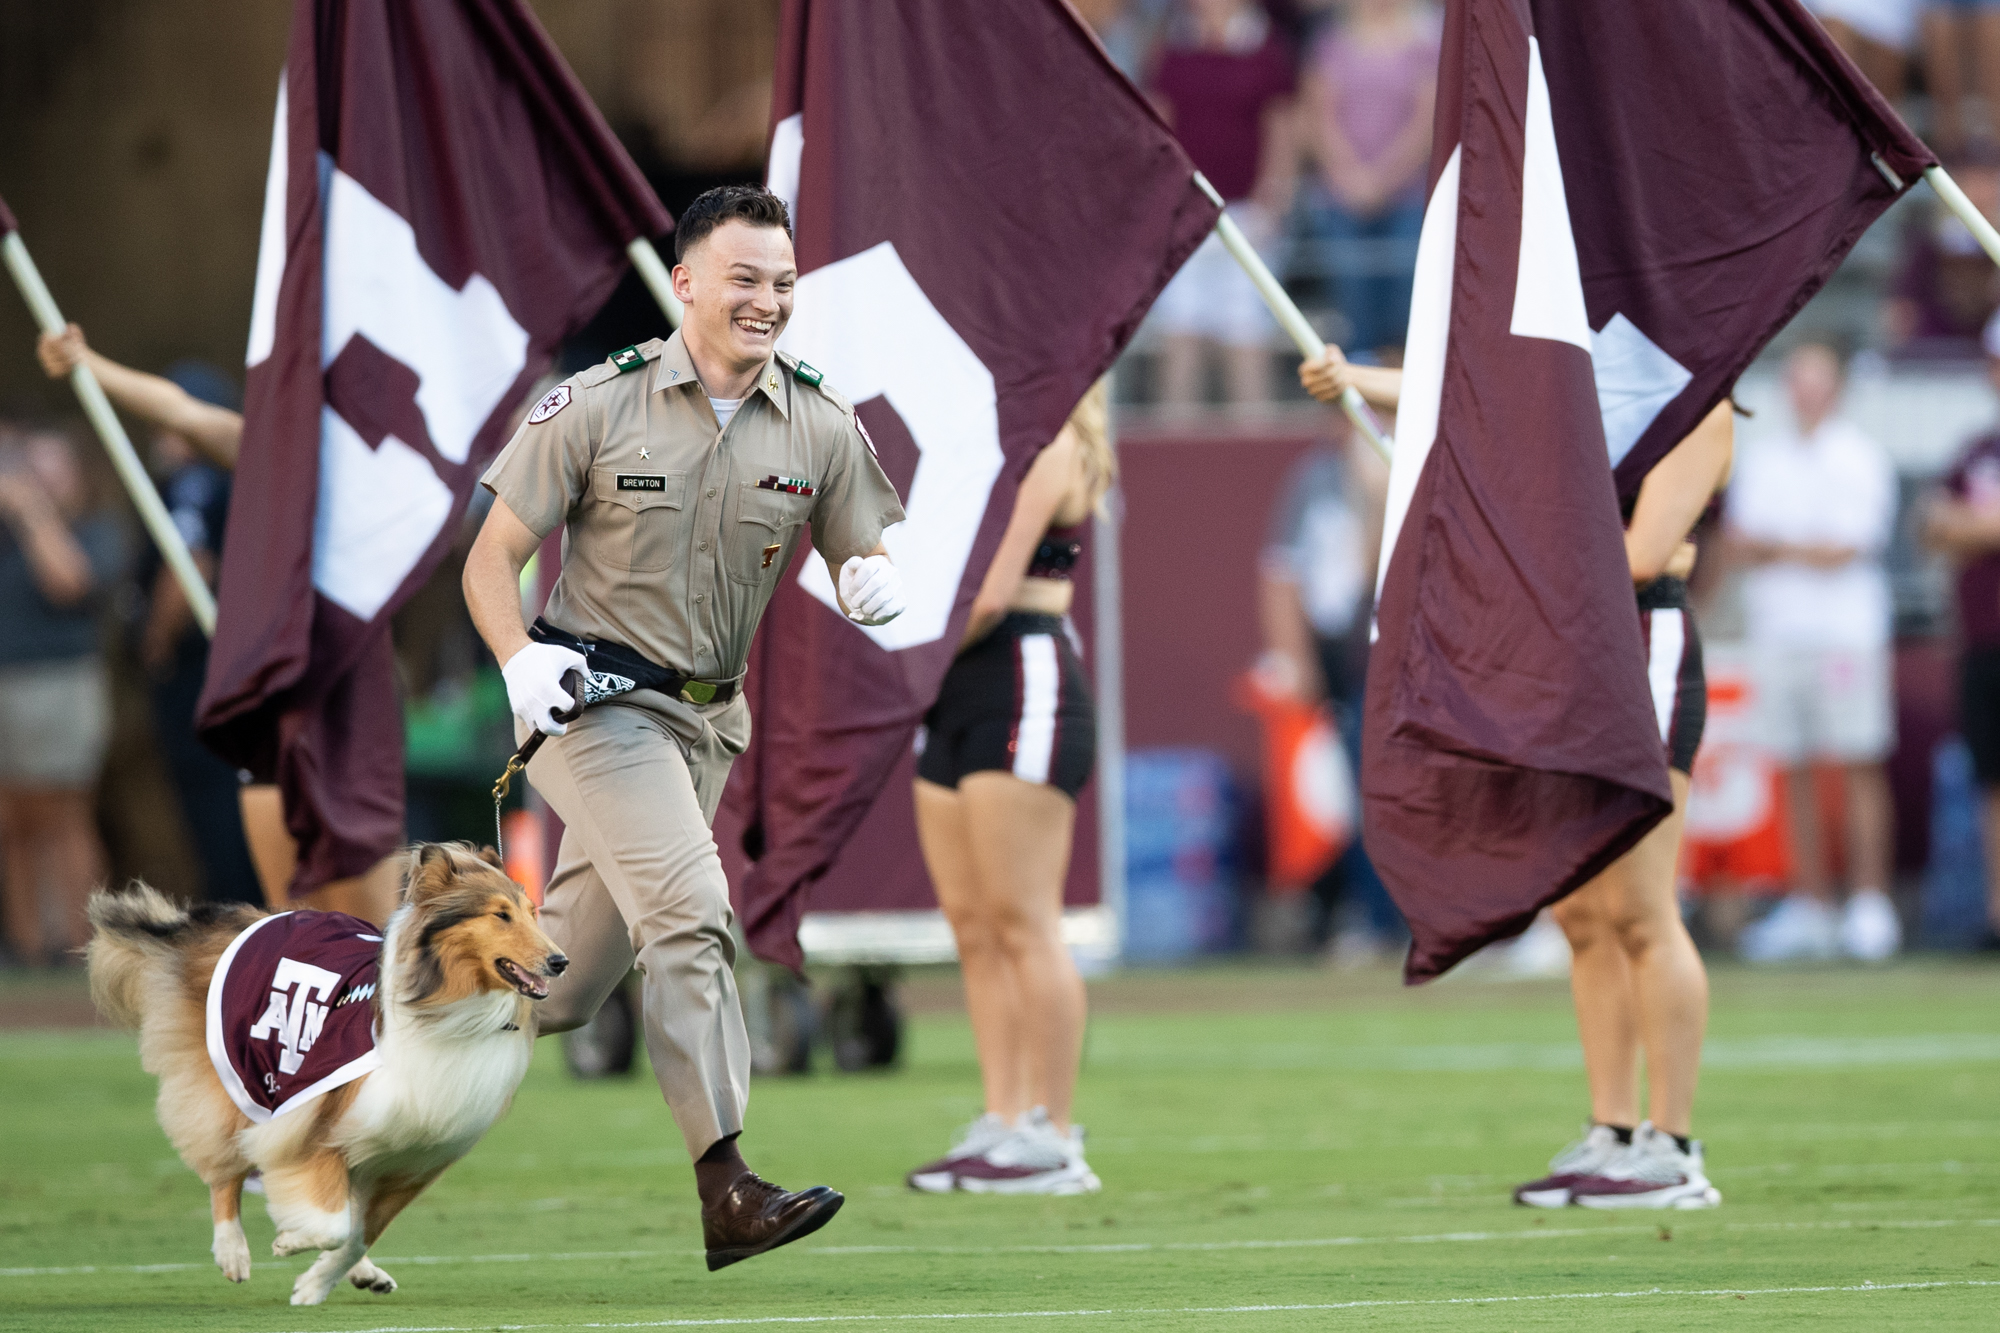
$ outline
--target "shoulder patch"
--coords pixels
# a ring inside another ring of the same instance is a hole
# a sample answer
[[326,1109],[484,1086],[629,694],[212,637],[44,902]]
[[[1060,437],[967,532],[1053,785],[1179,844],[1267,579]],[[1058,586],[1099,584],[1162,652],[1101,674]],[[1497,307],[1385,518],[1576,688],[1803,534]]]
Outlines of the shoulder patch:
[[540,424],[550,419],[566,407],[572,401],[572,390],[569,384],[560,384],[539,400],[527,418],[528,424]]
[[842,413],[852,416],[852,405],[832,385],[826,382],[824,372],[787,352],[779,351],[776,355],[776,363],[789,372],[794,380],[816,390],[819,396],[826,400]]
[[857,430],[871,452],[879,458],[879,452],[861,417],[857,412],[851,416]]
[[647,358],[638,345],[632,345],[615,352],[609,357],[609,363],[622,374],[629,373],[642,369],[646,363]]

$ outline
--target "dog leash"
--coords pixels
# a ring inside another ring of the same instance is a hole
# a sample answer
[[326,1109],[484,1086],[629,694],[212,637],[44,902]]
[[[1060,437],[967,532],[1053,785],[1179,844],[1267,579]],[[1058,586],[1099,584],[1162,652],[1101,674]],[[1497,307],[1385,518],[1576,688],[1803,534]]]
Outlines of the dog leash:
[[[548,735],[536,728],[511,756],[492,789],[495,825],[495,851],[505,863],[502,811],[503,801],[509,792],[513,778],[524,771]],[[573,707],[552,715],[556,721],[567,724],[579,718],[586,707],[585,678],[581,672],[573,669],[563,674],[562,682],[572,695]]]

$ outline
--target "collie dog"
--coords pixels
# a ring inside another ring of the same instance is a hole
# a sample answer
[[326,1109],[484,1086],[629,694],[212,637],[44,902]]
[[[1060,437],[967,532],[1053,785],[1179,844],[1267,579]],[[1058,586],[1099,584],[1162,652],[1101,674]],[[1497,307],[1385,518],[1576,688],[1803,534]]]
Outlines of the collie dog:
[[[534,904],[499,868],[493,852],[458,844],[413,847],[400,905],[379,937],[367,923],[335,913],[270,914],[235,903],[180,906],[145,885],[93,895],[88,963],[93,998],[106,1019],[138,1030],[142,1066],[159,1078],[158,1119],[184,1162],[210,1186],[215,1262],[230,1281],[246,1281],[252,1264],[239,1213],[245,1179],[260,1170],[277,1233],[273,1254],[322,1253],[294,1283],[292,1304],[320,1304],[344,1275],[362,1290],[389,1293],[397,1284],[365,1256],[392,1219],[504,1115],[529,1065],[535,1031],[533,1007],[568,963],[537,925]],[[350,958],[366,956],[341,992],[342,976],[305,958],[270,957],[313,930],[340,935]],[[226,979],[261,1018],[217,1037]],[[308,1061],[314,1044],[333,1048],[336,1036],[362,1052],[325,1077]],[[253,1094],[288,1099],[259,1105]],[[286,1088],[286,1078],[318,1081]]]

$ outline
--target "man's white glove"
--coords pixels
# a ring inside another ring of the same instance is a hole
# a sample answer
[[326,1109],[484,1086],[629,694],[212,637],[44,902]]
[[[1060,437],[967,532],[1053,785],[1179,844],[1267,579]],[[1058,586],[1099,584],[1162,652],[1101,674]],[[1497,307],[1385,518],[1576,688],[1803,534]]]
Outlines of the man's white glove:
[[881,625],[893,620],[907,608],[902,575],[887,556],[877,554],[866,557],[852,557],[844,563],[840,571],[839,592],[850,619],[867,626]]
[[575,669],[587,677],[590,670],[583,655],[571,649],[553,644],[531,642],[514,654],[502,668],[512,712],[524,724],[547,735],[562,736],[567,725],[552,715],[570,710],[576,701],[561,682],[565,673]]

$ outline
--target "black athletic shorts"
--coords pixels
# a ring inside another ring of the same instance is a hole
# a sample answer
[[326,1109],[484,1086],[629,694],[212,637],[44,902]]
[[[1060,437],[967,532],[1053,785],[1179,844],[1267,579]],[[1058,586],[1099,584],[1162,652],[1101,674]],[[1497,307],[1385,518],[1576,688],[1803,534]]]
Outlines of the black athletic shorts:
[[1661,578],[1638,589],[1641,620],[1648,660],[1648,678],[1656,716],[1670,768],[1689,775],[1706,724],[1707,698],[1700,640],[1690,612],[1686,608],[1686,585],[1678,579]]
[[1095,754],[1095,710],[1084,670],[1060,618],[1012,611],[987,636],[964,650],[949,668],[937,700],[927,714],[918,777],[954,789],[962,777],[978,771],[1001,771],[1029,781],[1053,786],[1074,798],[1091,775]]
[[1965,649],[1960,668],[1960,688],[1961,728],[1972,757],[1978,783],[1984,787],[2000,787],[2000,647],[1976,646]]

